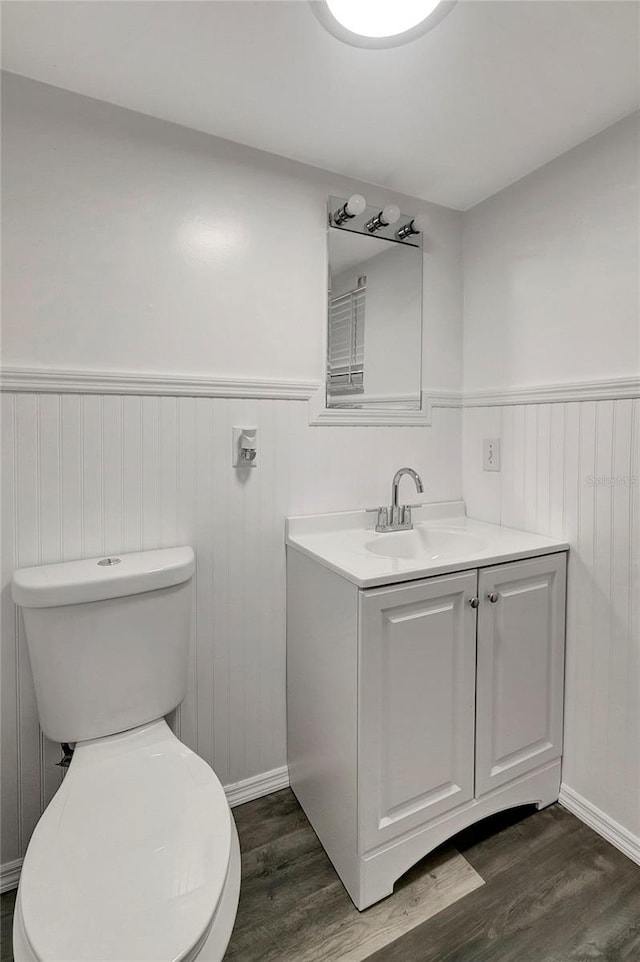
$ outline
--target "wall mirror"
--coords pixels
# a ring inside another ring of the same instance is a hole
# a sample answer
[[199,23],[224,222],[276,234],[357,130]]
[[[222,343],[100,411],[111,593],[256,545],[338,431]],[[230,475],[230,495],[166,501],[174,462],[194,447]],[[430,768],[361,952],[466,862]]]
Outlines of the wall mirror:
[[326,409],[368,412],[413,412],[421,410],[422,280],[423,276],[422,236],[420,218],[402,214],[393,204],[381,209],[366,206],[364,199],[330,197],[329,202]]

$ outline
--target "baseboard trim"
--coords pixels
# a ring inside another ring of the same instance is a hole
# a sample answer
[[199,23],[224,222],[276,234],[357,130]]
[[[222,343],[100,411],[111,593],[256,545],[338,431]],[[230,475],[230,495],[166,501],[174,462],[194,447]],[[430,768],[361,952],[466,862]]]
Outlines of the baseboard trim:
[[289,774],[287,765],[223,787],[230,806],[234,807],[280,790],[289,787]]
[[318,390],[318,383],[289,380],[276,380],[213,378],[188,375],[183,376],[159,375],[145,373],[70,371],[51,369],[38,369],[3,367],[0,372],[0,390],[10,393],[38,393],[207,397],[274,399],[306,401]]
[[622,852],[634,862],[640,865],[640,839],[607,815],[582,796],[566,785],[562,784],[560,789],[559,800],[560,804]]
[[22,858],[5,863],[0,866],[0,894],[17,887],[19,880],[23,859]]

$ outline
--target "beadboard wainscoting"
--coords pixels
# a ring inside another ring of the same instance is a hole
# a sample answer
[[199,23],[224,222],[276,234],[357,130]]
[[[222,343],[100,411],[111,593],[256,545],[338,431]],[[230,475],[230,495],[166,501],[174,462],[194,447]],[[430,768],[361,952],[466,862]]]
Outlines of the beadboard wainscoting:
[[[60,748],[40,734],[21,616],[10,598],[10,580],[15,567],[183,544],[193,544],[197,558],[193,629],[188,696],[173,720],[179,736],[213,765],[234,802],[286,784],[285,701],[285,575],[284,520],[286,515],[367,507],[387,500],[394,470],[409,463],[423,475],[428,501],[461,498],[461,409],[434,407],[432,427],[310,427],[307,400],[9,392],[2,394],[2,853],[8,875],[14,880],[33,827],[60,782]],[[233,425],[258,427],[258,466],[238,473],[231,465]]]
[[[465,407],[463,418],[463,489],[470,516],[570,541],[568,584],[565,740],[562,803],[640,863],[640,399],[625,398],[594,401],[495,405],[490,407]],[[502,438],[501,473],[482,472],[482,438]]]

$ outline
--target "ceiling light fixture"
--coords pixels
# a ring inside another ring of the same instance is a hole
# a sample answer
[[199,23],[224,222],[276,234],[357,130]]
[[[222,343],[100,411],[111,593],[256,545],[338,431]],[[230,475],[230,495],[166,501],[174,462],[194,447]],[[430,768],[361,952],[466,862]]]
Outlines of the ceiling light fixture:
[[454,7],[456,0],[365,0],[312,0],[311,6],[317,18],[329,32],[344,42],[356,46],[375,48],[393,47],[412,41],[435,27]]

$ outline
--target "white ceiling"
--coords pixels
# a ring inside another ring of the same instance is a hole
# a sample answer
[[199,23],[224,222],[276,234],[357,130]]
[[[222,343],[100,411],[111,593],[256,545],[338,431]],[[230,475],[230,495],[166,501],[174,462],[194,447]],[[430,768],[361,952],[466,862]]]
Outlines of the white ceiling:
[[468,208],[639,107],[640,3],[610,0],[461,0],[447,18],[427,35],[406,46],[385,50],[365,50],[345,45],[324,31],[304,0],[166,0],[50,2],[6,0],[2,4],[4,68],[61,87],[459,209]]

